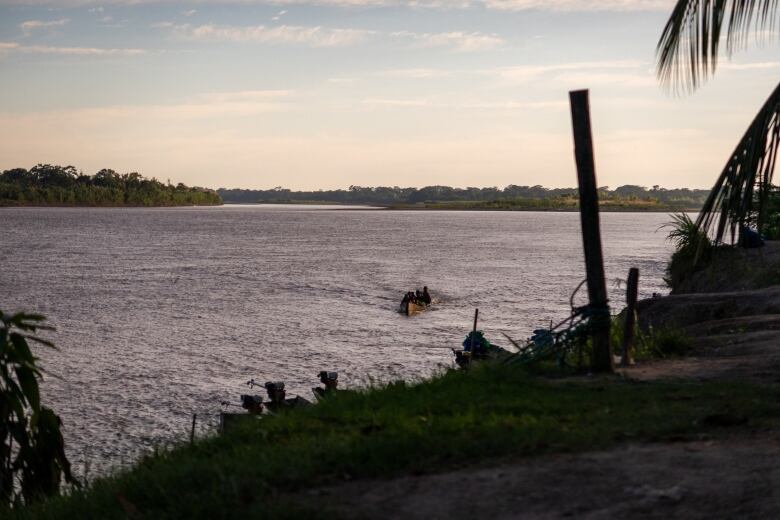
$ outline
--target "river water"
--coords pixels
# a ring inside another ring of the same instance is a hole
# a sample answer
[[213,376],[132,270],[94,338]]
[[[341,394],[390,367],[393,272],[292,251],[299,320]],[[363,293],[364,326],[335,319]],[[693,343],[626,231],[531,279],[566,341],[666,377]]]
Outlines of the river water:
[[[33,311],[46,315],[57,330],[47,335],[61,350],[36,350],[50,374],[43,384],[44,401],[62,416],[68,451],[77,471],[82,472],[86,460],[97,474],[126,463],[154,446],[186,436],[195,412],[201,429],[212,425],[223,400],[236,402],[248,379],[286,381],[289,393],[310,397],[319,370],[339,370],[341,385],[349,387],[396,378],[417,379],[453,362],[449,347],[457,347],[470,328],[475,307],[480,309],[480,327],[492,341],[502,344],[502,331],[522,340],[535,328],[567,316],[570,291],[585,277],[578,214],[547,212],[488,212],[388,211],[286,206],[228,206],[208,208],[7,208],[1,210],[0,309]],[[661,276],[671,249],[660,226],[670,218],[660,213],[602,213],[602,228],[609,293],[614,305],[621,308],[625,291],[619,284],[632,266],[640,268],[640,297],[666,291]],[[403,292],[425,285],[440,302],[429,311],[409,318],[396,313]]]

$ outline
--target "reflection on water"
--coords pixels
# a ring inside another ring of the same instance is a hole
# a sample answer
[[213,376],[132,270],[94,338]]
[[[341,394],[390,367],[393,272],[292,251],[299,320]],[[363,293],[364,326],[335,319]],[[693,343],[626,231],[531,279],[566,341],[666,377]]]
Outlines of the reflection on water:
[[[452,362],[448,347],[457,346],[469,329],[474,307],[480,307],[480,325],[489,339],[501,340],[501,331],[523,339],[537,326],[567,315],[569,292],[585,277],[577,213],[479,212],[332,211],[309,207],[227,206],[219,208],[119,209],[18,208],[0,210],[4,247],[0,249],[2,309],[40,311],[58,328],[52,336],[61,351],[39,353],[47,369],[63,379],[48,378],[43,386],[46,400],[63,416],[68,447],[77,467],[86,456],[96,472],[134,458],[139,451],[187,434],[194,412],[202,425],[214,417],[222,400],[235,400],[248,379],[287,381],[289,392],[309,396],[319,370],[338,370],[344,387],[393,378],[418,378]],[[616,285],[632,265],[640,268],[640,296],[664,290],[661,276],[671,248],[657,228],[669,218],[663,214],[602,214],[607,276],[614,305],[622,305],[624,291]],[[409,318],[395,312],[404,291],[425,285],[442,301],[429,312]]]

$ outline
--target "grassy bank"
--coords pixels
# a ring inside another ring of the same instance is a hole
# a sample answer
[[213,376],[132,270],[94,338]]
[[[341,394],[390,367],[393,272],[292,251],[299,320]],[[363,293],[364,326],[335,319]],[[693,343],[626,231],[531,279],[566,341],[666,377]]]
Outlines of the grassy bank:
[[347,479],[428,472],[501,457],[517,457],[602,448],[621,442],[676,440],[724,431],[723,424],[745,424],[752,428],[771,427],[780,415],[775,389],[733,384],[709,384],[685,382],[637,383],[615,377],[575,382],[542,380],[525,375],[520,369],[486,365],[467,372],[450,372],[416,385],[395,384],[363,392],[343,392],[317,406],[263,419],[222,437],[203,440],[161,455],[146,458],[129,472],[93,483],[89,489],[17,512],[17,518],[216,517],[271,517],[304,515],[323,516],[319,511],[306,511],[306,504],[285,502],[279,494]]

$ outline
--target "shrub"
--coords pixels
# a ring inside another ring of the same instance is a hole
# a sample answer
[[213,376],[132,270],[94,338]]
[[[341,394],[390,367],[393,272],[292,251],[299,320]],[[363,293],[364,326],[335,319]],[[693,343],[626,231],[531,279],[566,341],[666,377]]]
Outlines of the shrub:
[[0,312],[0,506],[21,502],[30,503],[43,497],[58,493],[63,475],[68,483],[77,484],[70,471],[70,465],[64,452],[64,443],[60,428],[61,420],[52,410],[41,405],[38,382],[42,376],[27,342],[32,341],[53,348],[52,344],[36,336],[37,331],[51,328],[42,325],[43,316],[20,313],[9,315]]
[[671,215],[672,220],[662,227],[672,227],[667,238],[675,244],[676,250],[673,254],[667,267],[665,281],[673,292],[689,277],[695,272],[705,267],[711,259],[713,246],[709,238],[685,212]]

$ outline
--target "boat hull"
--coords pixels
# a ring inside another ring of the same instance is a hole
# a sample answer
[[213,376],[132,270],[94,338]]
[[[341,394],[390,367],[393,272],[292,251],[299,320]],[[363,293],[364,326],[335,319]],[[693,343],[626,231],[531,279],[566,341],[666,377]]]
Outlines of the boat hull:
[[408,316],[424,311],[427,307],[427,305],[414,303],[415,302],[407,302],[406,306],[405,313]]

